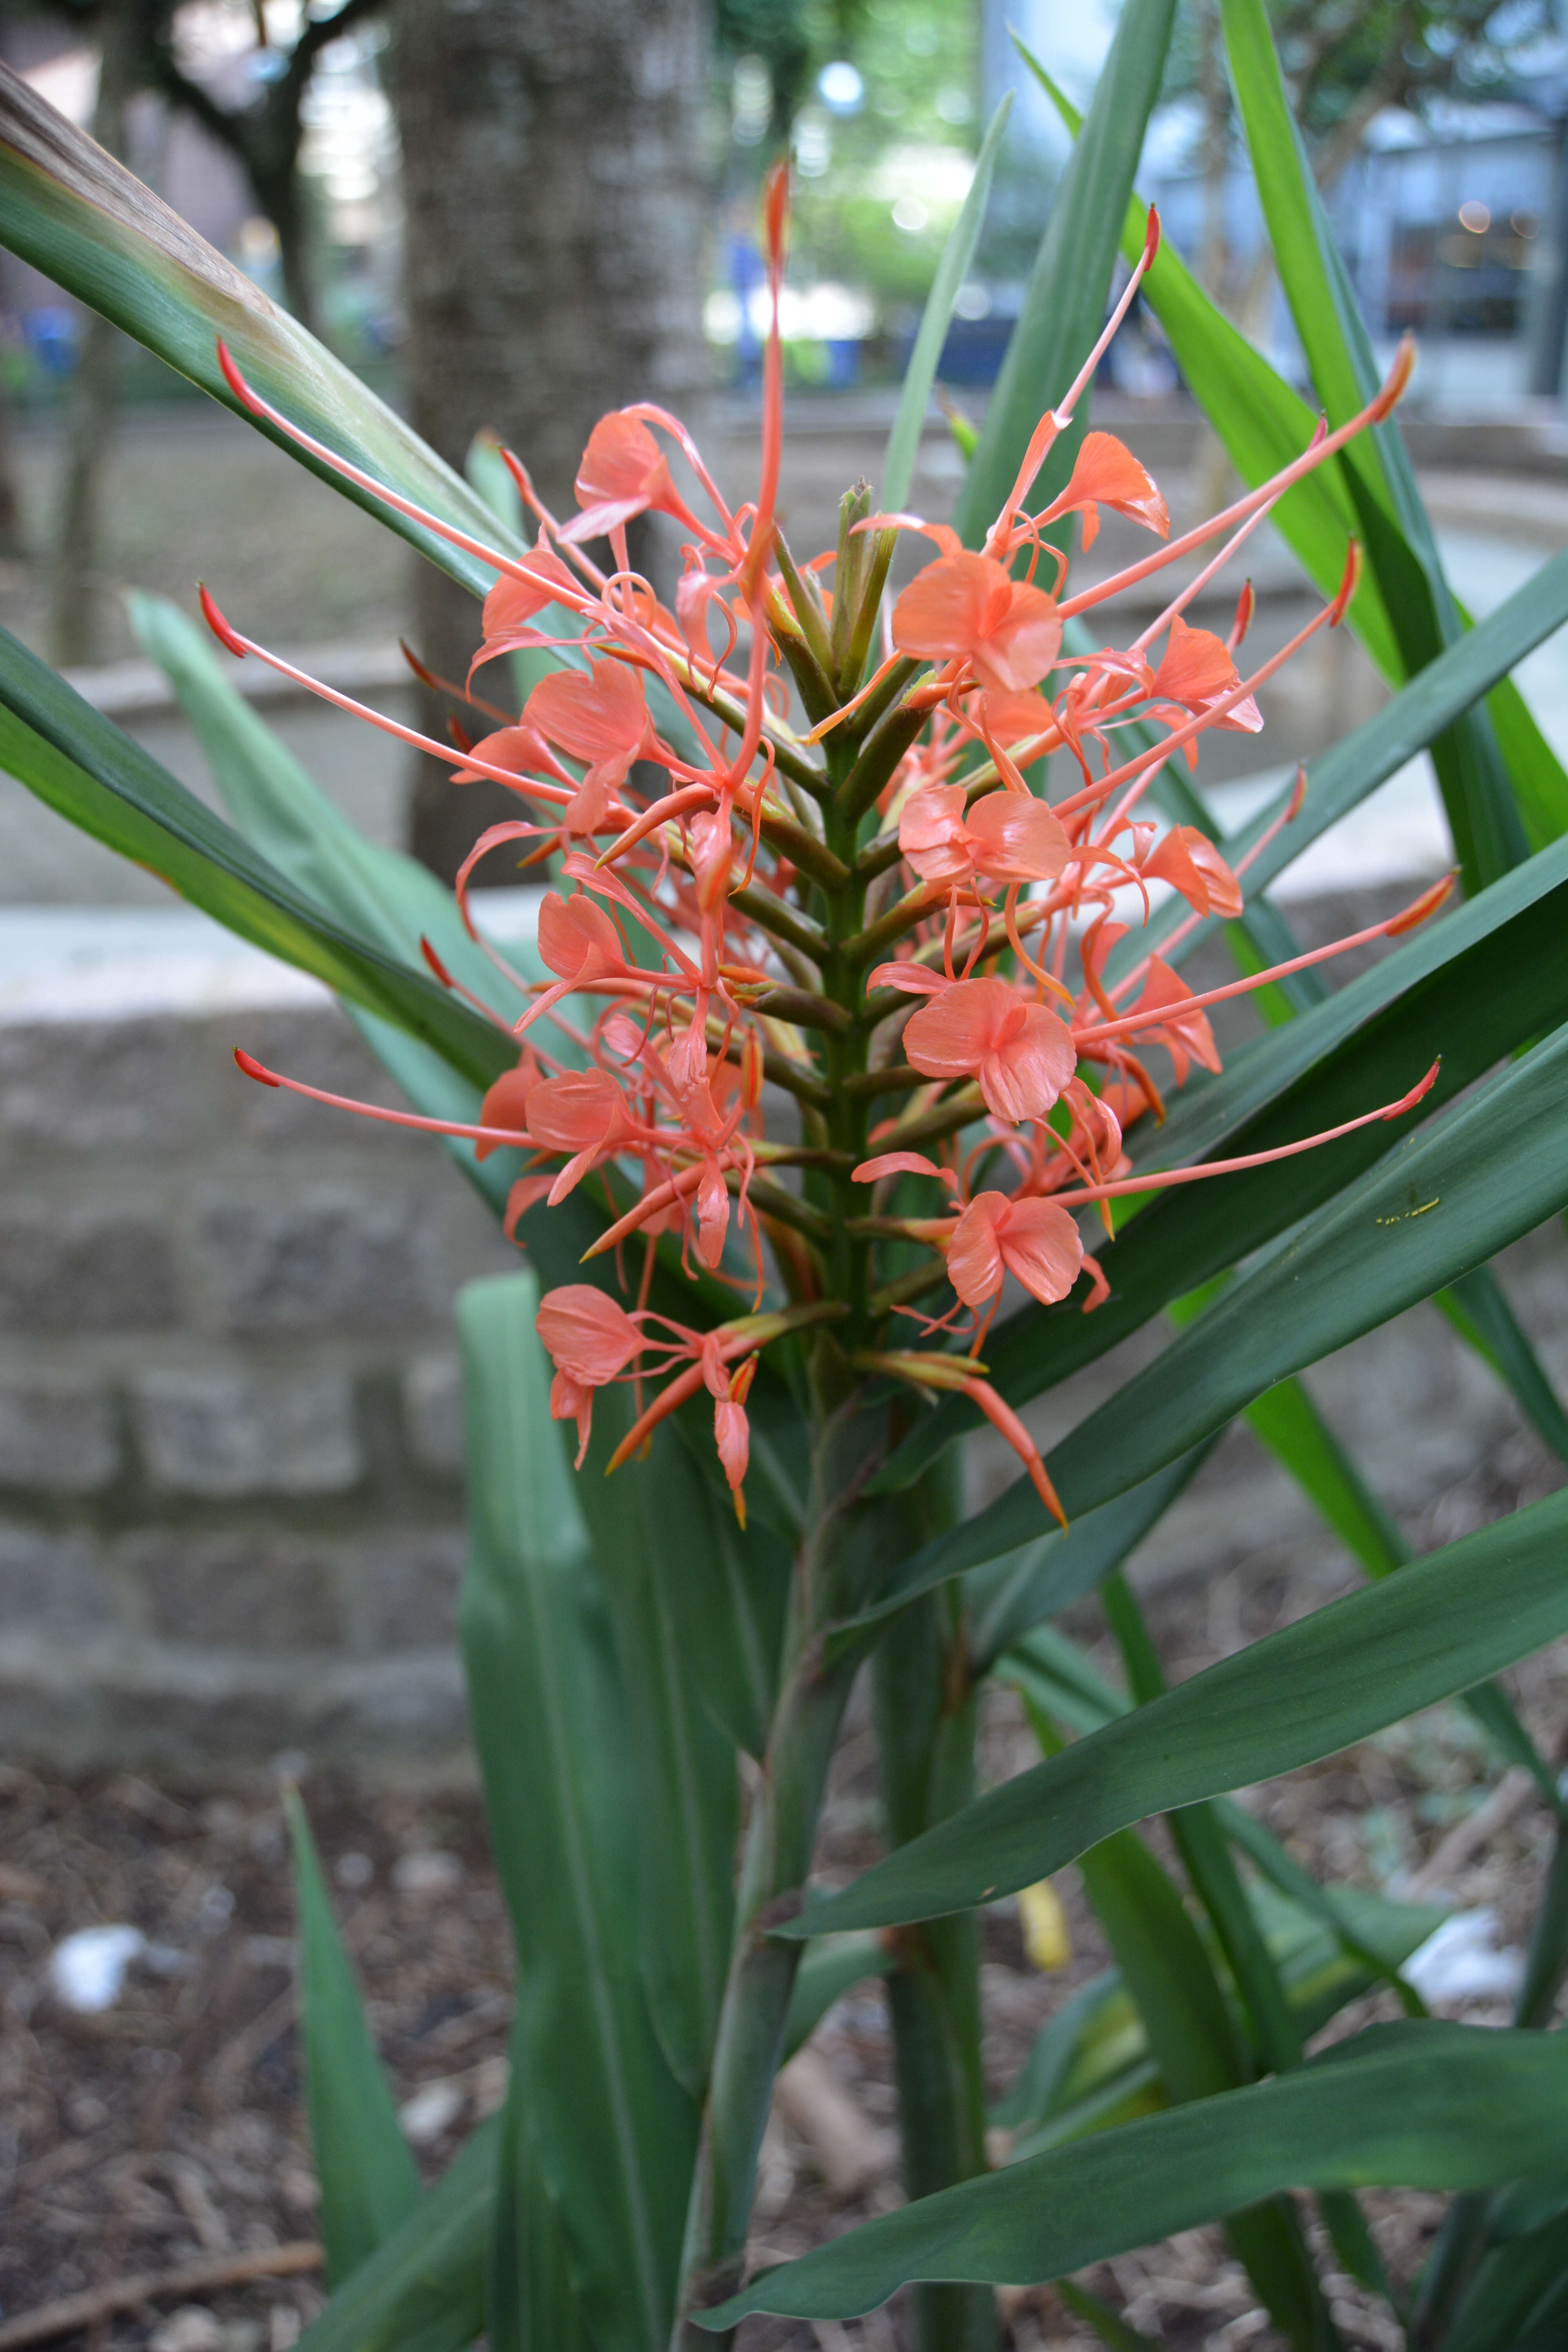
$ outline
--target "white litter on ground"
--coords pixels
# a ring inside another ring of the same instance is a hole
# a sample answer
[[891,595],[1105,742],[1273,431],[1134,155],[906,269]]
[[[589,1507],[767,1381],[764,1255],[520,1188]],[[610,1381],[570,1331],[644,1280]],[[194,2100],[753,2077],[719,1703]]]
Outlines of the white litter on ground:
[[1524,1958],[1520,1949],[1496,1947],[1497,1913],[1489,1906],[1453,1914],[1409,1957],[1400,1973],[1426,2002],[1510,1997],[1517,1991],[1523,1977]]
[[114,2006],[121,1995],[129,1969],[138,1961],[160,1976],[181,1973],[191,1965],[185,1954],[169,1946],[150,1943],[139,1929],[124,1923],[89,1927],[67,1935],[54,1948],[47,1966],[51,1990],[63,2005],[83,2014],[100,2013]]
[[139,1929],[127,1925],[108,1925],[79,1929],[62,1939],[50,1957],[49,1976],[52,1990],[64,2005],[80,2013],[97,2013],[111,2008],[121,1996],[129,1967],[146,1950],[146,1939]]

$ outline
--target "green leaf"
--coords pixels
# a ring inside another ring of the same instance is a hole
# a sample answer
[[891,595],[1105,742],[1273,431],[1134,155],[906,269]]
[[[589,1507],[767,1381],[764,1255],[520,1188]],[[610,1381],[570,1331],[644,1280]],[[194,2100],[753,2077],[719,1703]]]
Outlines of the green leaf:
[[[1218,1429],[1276,1382],[1372,1330],[1544,1222],[1568,1201],[1568,1031],[1566,1025],[1468,1097],[1463,1106],[1409,1137],[1246,1273],[1156,1360],[1085,1419],[1048,1456],[1047,1465],[1069,1517],[1121,1495]],[[939,1560],[952,1575],[1007,1551],[1040,1530],[1046,1515],[1031,1484],[1023,1478],[964,1526],[920,1552],[902,1575],[930,1577]],[[1498,1154],[1499,1135],[1510,1138],[1507,1155]]]
[[485,2286],[485,2333],[489,2352],[592,2352],[583,2312],[574,2294],[560,2217],[550,2196],[531,2125],[531,2088],[529,2079],[530,2037],[521,2018],[514,2025],[508,2095],[502,2115]]
[[1483,2253],[1442,2337],[1443,2352],[1514,2352],[1530,2341],[1532,2316],[1538,2305],[1556,2287],[1568,2281],[1568,2218],[1559,2212],[1533,2231],[1514,2235]]
[[424,2194],[404,2221],[370,2254],[298,2340],[304,2352],[464,2352],[485,2327],[484,2266],[494,2211],[501,2119],[498,2114],[480,2124],[438,2181]]
[[1111,2352],[1161,2352],[1153,2341],[1131,2327],[1124,2320],[1087,2290],[1068,2278],[1054,2282],[1058,2294],[1069,2310],[1085,2321]]
[[[792,1564],[788,1545],[753,1512],[744,1533],[737,1526],[728,1486],[708,1477],[706,1454],[716,1467],[710,1404],[698,1403],[692,1422],[656,1441],[650,1455],[632,1475],[605,1479],[602,1467],[635,1417],[626,1392],[603,1394],[596,1404],[595,1442],[584,1478],[580,1499],[614,1602],[618,1577],[647,1578],[647,1608],[657,1612],[658,1631],[648,1622],[646,1640],[668,1653],[668,1673],[691,1683],[730,1743],[761,1758],[771,1722]],[[730,1869],[726,1861],[723,1946],[727,1951]],[[624,1670],[639,1646],[627,1629]],[[717,1834],[732,1846],[733,1824]],[[726,1778],[733,1803],[733,1772]]]
[[1101,1509],[1085,1514],[1067,1533],[1053,1533],[971,1573],[964,1585],[971,1655],[976,1672],[987,1670],[1028,1628],[1061,1612],[1095,1587],[1131,1553],[1181,1494],[1212,1450],[1205,1444]]
[[725,1567],[742,1569],[690,1452],[674,1431],[659,1432],[648,1459],[610,1479],[605,1465],[636,1418],[632,1399],[625,1390],[600,1394],[589,1456],[573,1486],[607,1606],[626,1708],[627,1746],[638,1762],[634,1787],[639,1957],[654,2022],[670,2069],[694,2099],[704,2094],[730,1955],[733,1906],[733,1861],[739,1832],[739,1784],[731,1735],[707,1707],[681,1642],[680,1581],[696,1588],[713,1618],[712,1653],[724,1645],[718,1684],[748,1633],[757,1641],[757,1687],[728,1691],[748,1735],[768,1721],[784,1593],[774,1570],[789,1558],[771,1531],[754,1528],[750,1544],[758,1580],[780,1603],[771,1649],[757,1622],[758,1594],[747,1592],[742,1573],[724,1590]]
[[[1063,398],[1100,333],[1118,237],[1151,110],[1157,97],[1173,16],[1173,0],[1125,0],[1084,130],[1055,194],[1046,228],[953,519],[963,543],[977,546],[1010,489],[1031,436],[1044,411]],[[1087,416],[1087,400],[1080,409],[1077,428],[1059,436],[1038,478],[1030,506],[1068,478]]]
[[572,1471],[548,1409],[549,1367],[532,1328],[538,1292],[531,1276],[472,1283],[458,1297],[458,1321],[465,1359],[470,1481],[470,1559],[459,1617],[495,1852],[520,1955],[516,2063],[529,2143],[515,2168],[525,2187],[534,2161],[559,2223],[565,2268],[595,2352],[650,2352],[668,2333],[698,2112],[669,2070],[654,2030],[638,1956],[637,1758],[602,1586],[591,1562]]
[[898,1924],[993,1899],[1052,1874],[1092,1844],[1141,1819],[1295,1769],[1479,1681],[1568,1631],[1568,1494],[1555,1496],[1348,1596],[1233,1655],[1002,1786],[869,1870],[840,1895],[811,1896],[798,1918],[774,1932],[792,1937]]
[[721,2331],[752,2310],[810,2317],[852,2317],[873,2308],[911,2278],[1003,2283],[1053,2279],[1289,2188],[1382,2184],[1437,2189],[1477,2187],[1561,2166],[1567,2137],[1568,2038],[1420,2021],[1371,2029],[1292,2074],[1158,2114],[944,2191],[851,2231],[799,2261],[765,2273],[742,2294],[701,2316],[702,2326]]
[[1050,2115],[1070,2074],[1094,2031],[1103,2035],[1107,2026],[1141,2052],[1143,2045],[1142,2033],[1117,1970],[1109,1969],[1078,1988],[1039,2031],[1026,2061],[1005,2095],[988,2112],[990,2126],[1021,2134]]
[[[1304,1918],[1332,1938],[1332,1948],[1302,1955],[1289,1938],[1283,1954],[1295,2002],[1307,2004],[1300,2029],[1305,2040],[1369,1982],[1388,1981],[1399,1992],[1414,2016],[1426,2013],[1418,1997],[1396,1975],[1404,1961],[1447,1916],[1447,1908],[1402,1905],[1353,1886],[1319,1885],[1258,1821],[1230,1798],[1220,1798],[1212,1809],[1230,1843],[1252,1861],[1267,1884],[1255,1885],[1250,1896],[1273,1949],[1281,1934],[1279,1915],[1270,1917],[1271,1888],[1287,1898],[1283,1917],[1298,1929]],[[1002,1663],[1002,1672],[1032,1706],[1081,1732],[1094,1731],[1131,1712],[1127,1697],[1096,1673],[1073,1642],[1055,1629],[1040,1627],[1027,1634]],[[1342,1963],[1348,1958],[1366,1973],[1350,1981]]]
[[[1256,488],[1305,448],[1313,421],[1311,411],[1215,306],[1166,241],[1142,289],[1164,329],[1179,363],[1244,482]],[[1488,693],[1487,709],[1532,842],[1539,848],[1568,829],[1568,778],[1511,680],[1503,677]],[[1330,596],[1342,577],[1349,537],[1366,527],[1349,488],[1342,459],[1313,473],[1288,493],[1272,518],[1320,591]],[[1368,567],[1351,607],[1350,622],[1387,680],[1398,685],[1409,671],[1373,566]],[[1145,208],[1134,198],[1128,207],[1121,248],[1130,264],[1142,249],[1148,222]],[[1081,118],[1038,62],[1016,44],[1069,130],[1076,134]],[[1414,605],[1431,599],[1428,583],[1422,581]],[[1468,618],[1454,602],[1461,625]]]
[[1135,2002],[1171,2103],[1178,2104],[1235,2087],[1243,2076],[1232,2021],[1201,1938],[1171,1878],[1135,1832],[1128,1829],[1102,1841],[1079,1857],[1085,1890],[1116,1958],[1123,1982]]
[[[1135,1832],[1125,1829],[1080,1857],[1083,1882],[1142,2015],[1168,2095],[1173,2104],[1237,2086],[1252,2073],[1209,1953],[1170,1878]],[[1204,1907],[1254,2024],[1266,2066],[1276,2072],[1300,2063],[1302,2045],[1287,1998],[1245,1895],[1212,1807],[1198,1803],[1170,1812],[1166,1818],[1189,1882]],[[1297,2214],[1288,2200],[1278,2197],[1226,2218],[1227,2235],[1276,2326],[1300,2352],[1314,2352],[1336,2340]],[[1110,1579],[1103,1605],[1122,1652],[1131,1690],[1142,1705],[1163,1692],[1163,1670],[1127,1582],[1118,1570]],[[1061,1743],[1037,1715],[1032,1719],[1047,1755],[1059,1752]]]
[[485,1086],[515,1058],[506,1040],[418,971],[410,970],[351,925],[325,912],[145,752],[7,634],[0,630],[0,767],[79,827],[155,872],[180,894],[252,943],[316,975],[355,1003],[410,1031],[476,1085]]
[[[479,497],[390,408],[146,187],[47,103],[11,68],[0,66],[0,243],[110,320],[227,407],[239,408],[217,365],[216,342],[222,336],[252,386],[331,449],[444,520],[512,555],[523,551],[521,537],[506,531]],[[381,505],[263,424],[262,431],[459,580],[481,594],[496,577],[493,567]]]
[[899,1965],[897,1955],[878,1934],[868,1934],[826,1938],[807,1948],[796,1972],[784,2041],[784,2062],[803,2046],[835,2003],[856,1986]]
[[959,292],[971,264],[986,208],[996,160],[1012,108],[1012,92],[1005,92],[994,112],[976,160],[974,174],[963,206],[946,243],[927,299],[904,378],[885,457],[880,507],[885,513],[900,510],[908,500],[930,397]]
[[350,1961],[340,1938],[303,1805],[292,1787],[285,1790],[284,1804],[293,1848],[300,1942],[301,2017],[309,2116],[321,2198],[321,2225],[328,2287],[336,2289],[385,2241],[420,2200],[419,2171],[399,2126],[394,2097],[375,2050]]
[[1279,1382],[1247,1408],[1247,1423],[1289,1472],[1369,1575],[1381,1576],[1401,1566],[1409,1554],[1397,1528],[1298,1380]]
[[[1100,1509],[1085,1512],[1066,1533],[1050,1532],[975,1570],[965,1582],[965,1605],[970,1622],[970,1653],[975,1673],[984,1671],[1031,1626],[1061,1612],[1095,1587],[1131,1553],[1184,1488],[1212,1448],[1205,1444]],[[824,1653],[831,1660],[860,1643],[865,1629],[889,1618],[946,1579],[919,1567],[928,1553],[922,1549],[896,1572],[877,1605],[828,1630]]]
[[[1333,425],[1346,421],[1372,397],[1376,384],[1376,366],[1289,105],[1266,13],[1259,0],[1220,0],[1226,54],[1274,256],[1315,384]],[[1416,672],[1461,635],[1463,624],[1447,584],[1397,425],[1390,422],[1349,446],[1341,458],[1373,569],[1393,622],[1406,674]],[[1434,760],[1468,888],[1473,892],[1522,859],[1529,847],[1488,714],[1481,708],[1467,713],[1434,747]]]
[[1568,1460],[1568,1418],[1490,1267],[1479,1267],[1436,1295],[1436,1302],[1456,1329],[1488,1363],[1511,1391],[1523,1412],[1544,1443],[1563,1459]]

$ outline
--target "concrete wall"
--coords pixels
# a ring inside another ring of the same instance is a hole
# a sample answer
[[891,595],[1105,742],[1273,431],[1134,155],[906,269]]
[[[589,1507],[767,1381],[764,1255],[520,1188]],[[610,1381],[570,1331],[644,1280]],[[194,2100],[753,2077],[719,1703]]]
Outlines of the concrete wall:
[[365,1124],[246,1081],[232,1065],[236,1043],[291,1073],[351,1095],[389,1099],[385,1082],[326,992],[258,955],[218,952],[57,973],[0,995],[0,1746],[82,1764],[131,1755],[174,1765],[303,1746],[319,1756],[366,1739],[390,1762],[451,1751],[463,1737],[451,1616],[462,1555],[460,1402],[450,1302],[459,1281],[517,1261],[437,1144]]

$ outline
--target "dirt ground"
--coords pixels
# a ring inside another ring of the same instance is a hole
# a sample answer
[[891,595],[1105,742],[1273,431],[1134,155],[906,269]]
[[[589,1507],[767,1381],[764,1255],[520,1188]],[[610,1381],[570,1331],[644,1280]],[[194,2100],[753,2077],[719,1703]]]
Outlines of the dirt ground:
[[[0,2326],[48,2301],[119,2279],[311,2238],[317,2204],[301,2103],[289,1863],[276,1787],[172,1788],[131,1776],[77,1784],[9,1766],[0,1772]],[[504,2093],[510,1962],[505,1916],[473,1790],[384,1789],[318,1776],[304,1791],[376,2033],[423,2166],[432,2175]],[[1492,1906],[1505,1946],[1523,1940],[1550,1840],[1545,1809],[1502,1779],[1467,1716],[1447,1706],[1247,1799],[1307,1865],[1338,1879],[1384,1886],[1396,1871],[1460,1906]],[[879,1988],[865,1985],[829,2012],[776,2109],[764,2147],[753,2250],[760,2259],[791,2255],[900,2200],[889,2036]],[[1171,2352],[1226,2352],[1275,2340],[1216,2231],[1198,2231],[1088,2273],[1084,2282]],[[284,2352],[321,2300],[314,2279],[301,2275],[149,2303],[95,2329],[91,2352]],[[1044,1975],[1029,1967],[1015,1907],[999,1906],[984,1918],[985,2060],[992,2091],[1004,2089],[1044,2021],[1107,1955],[1071,1870],[1058,1881],[1072,1934],[1071,1963]],[[1151,1616],[1169,1672],[1179,1677],[1323,1602],[1325,1588],[1279,1573],[1173,1588],[1153,1598]],[[105,1921],[135,1925],[154,1949],[115,2006],[94,2018],[71,2014],[50,1993],[46,1964],[62,1935]],[[874,1746],[851,1718],[818,1857],[827,1876],[847,1874],[874,1853]],[[743,2352],[895,2348],[906,2341],[897,2306],[845,2327],[748,2322]],[[1093,2340],[1048,2288],[1004,2295],[1007,2340],[1021,2352],[1089,2352]],[[1440,2198],[1390,2192],[1368,2200],[1394,2279],[1409,2279],[1442,2214]],[[1557,1755],[1568,1718],[1568,1643],[1518,1669],[1510,1685],[1537,1736]],[[1348,2281],[1334,2281],[1334,2313],[1350,2345],[1398,2346],[1389,2315]],[[1035,1753],[1011,1699],[1000,1693],[984,1730],[988,1776],[1019,1769]],[[1502,2006],[1474,2002],[1444,2012],[1500,2024]],[[1337,2021],[1331,2033],[1384,2012],[1374,1997]],[[1523,1496],[1471,1497],[1472,1519]],[[1097,1642],[1095,1663],[1114,1674],[1110,1645]]]

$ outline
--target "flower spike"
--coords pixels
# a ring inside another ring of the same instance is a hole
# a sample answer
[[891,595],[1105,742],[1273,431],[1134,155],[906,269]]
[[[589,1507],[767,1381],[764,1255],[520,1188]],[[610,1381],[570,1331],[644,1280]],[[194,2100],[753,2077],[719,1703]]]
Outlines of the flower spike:
[[[517,794],[518,814],[481,831],[457,874],[456,909],[495,978],[470,987],[422,936],[423,966],[507,1040],[474,1118],[442,1119],[331,1095],[236,1051],[249,1078],[376,1121],[518,1154],[503,1228],[521,1242],[570,1193],[604,1209],[584,1256],[605,1277],[558,1285],[539,1306],[555,1418],[574,1423],[582,1463],[600,1388],[630,1382],[637,1409],[610,1468],[653,1442],[671,1413],[706,1396],[718,1460],[743,1529],[757,1366],[781,1340],[809,1350],[831,1321],[834,1370],[969,1398],[1014,1451],[1048,1513],[1065,1526],[1061,1503],[1026,1427],[989,1381],[979,1352],[1009,1282],[1046,1307],[1100,1305],[1110,1282],[1085,1242],[1120,1199],[1259,1167],[1416,1109],[1437,1067],[1397,1099],[1271,1150],[1150,1171],[1133,1158],[1168,1089],[1222,1064],[1210,1009],[1367,940],[1401,937],[1444,903],[1446,878],[1381,925],[1226,984],[1194,992],[1174,961],[1196,925],[1243,911],[1247,873],[1302,803],[1304,773],[1245,853],[1148,811],[1154,772],[1178,752],[1195,767],[1213,731],[1262,729],[1258,692],[1313,635],[1345,619],[1361,574],[1353,541],[1335,593],[1283,647],[1241,674],[1253,593],[1243,585],[1226,636],[1188,619],[1289,489],[1393,409],[1414,364],[1406,343],[1373,401],[1216,515],[1173,538],[1162,493],[1134,452],[1106,432],[1088,433],[1056,500],[1027,512],[1032,486],[1160,250],[1157,215],[1104,328],[1058,404],[1039,418],[981,547],[963,547],[949,525],[849,501],[847,540],[798,562],[778,534],[783,423],[782,300],[790,178],[781,164],[765,183],[762,230],[770,307],[755,499],[731,510],[680,420],[644,401],[600,419],[576,468],[574,519],[551,515],[521,459],[502,453],[535,529],[532,547],[507,553],[392,491],[272,407],[220,346],[230,396],[342,480],[489,567],[475,668],[516,651],[562,653],[516,711],[408,657],[414,673],[453,705],[451,749],[344,696],[250,639],[201,588],[202,614],[219,642],[443,761],[456,784],[488,777]],[[526,971],[482,935],[469,902],[481,861],[501,851],[551,872]],[[1155,550],[1083,589],[1041,530],[1075,513],[1087,548],[1108,511],[1154,533]],[[1151,619],[1084,652],[1067,651],[1063,625],[1202,550]],[[684,571],[670,610],[630,564],[626,526],[657,509],[681,530]],[[1160,952],[1106,961],[1158,883],[1185,902]],[[923,535],[929,558],[892,600],[879,586],[895,532]],[[772,1082],[802,1115],[771,1137]],[[787,671],[807,709],[808,733],[785,718]],[[652,1307],[685,1282],[686,1321]],[[717,1320],[727,1290],[752,1310]],[[699,485],[688,505],[677,451]],[[584,551],[607,536],[608,569]]]

